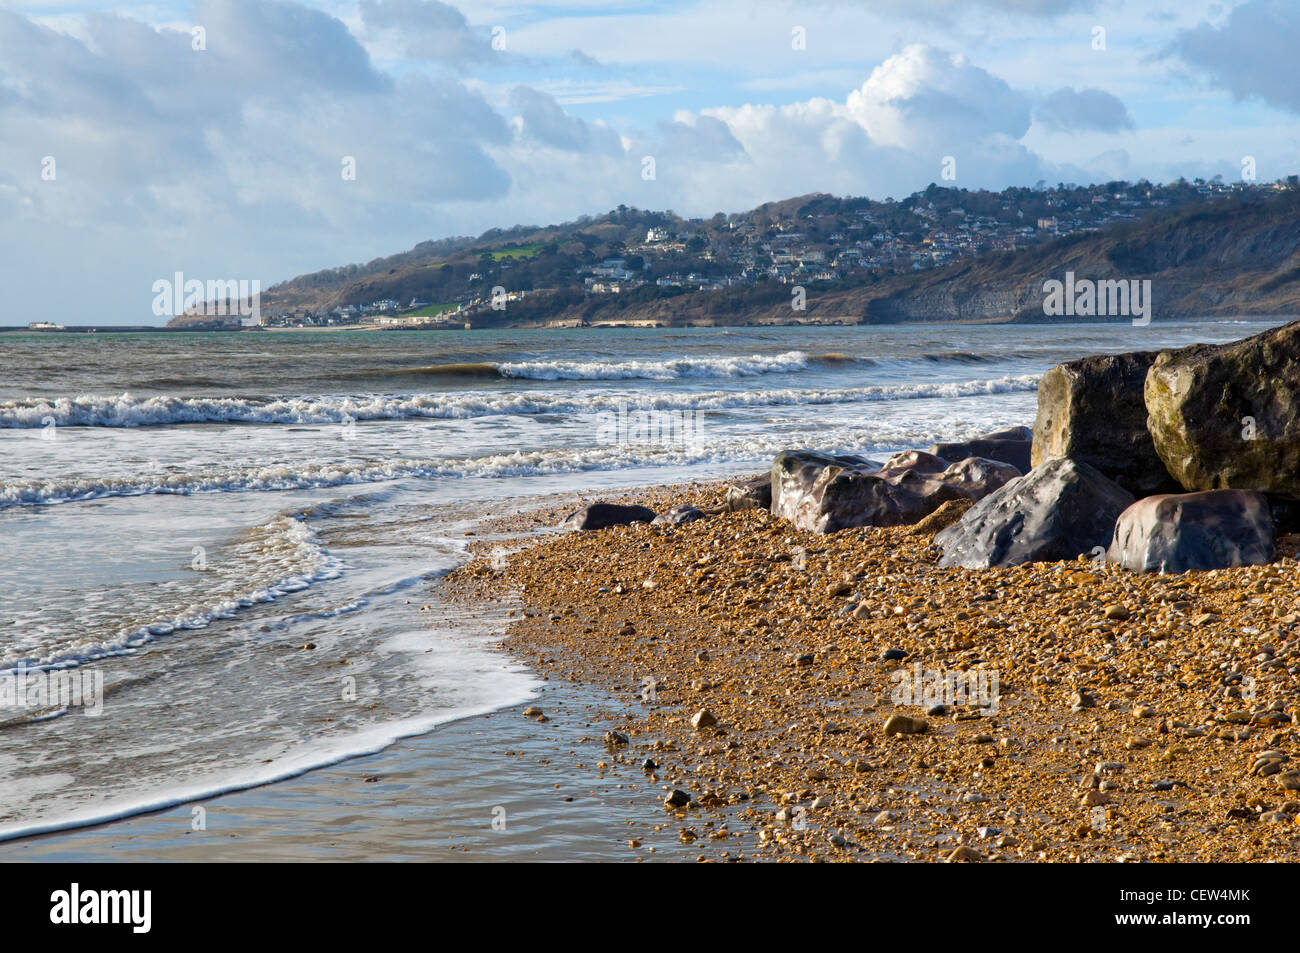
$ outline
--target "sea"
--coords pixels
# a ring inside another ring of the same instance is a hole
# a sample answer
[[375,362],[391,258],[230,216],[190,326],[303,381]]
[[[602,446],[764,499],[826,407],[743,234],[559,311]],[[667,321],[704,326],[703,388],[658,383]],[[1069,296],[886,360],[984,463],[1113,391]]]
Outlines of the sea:
[[438,579],[466,560],[486,514],[509,514],[556,493],[589,499],[631,488],[760,472],[781,449],[800,447],[875,456],[1034,422],[1038,378],[1049,366],[1084,355],[1230,341],[1281,322],[1248,320],[1156,321],[1145,327],[1123,324],[415,331],[266,331],[230,333],[0,333],[0,840],[97,823],[269,783],[386,747],[450,721],[527,701],[540,684],[524,664],[499,650],[500,627],[439,608]]

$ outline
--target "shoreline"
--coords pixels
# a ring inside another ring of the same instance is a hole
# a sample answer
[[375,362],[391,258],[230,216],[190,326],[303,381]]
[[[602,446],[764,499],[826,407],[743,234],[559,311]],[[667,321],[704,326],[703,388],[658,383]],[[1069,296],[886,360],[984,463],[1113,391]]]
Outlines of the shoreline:
[[[483,712],[456,716],[419,732],[395,737],[370,752],[354,754],[276,775],[272,780],[237,783],[197,798],[167,791],[152,800],[157,808],[124,807],[122,814],[81,821],[68,817],[0,841],[0,859],[87,862],[126,860],[199,861],[553,861],[744,860],[740,843],[688,845],[663,824],[663,812],[634,794],[647,783],[644,772],[609,749],[594,725],[618,707],[618,701],[601,690],[538,678],[531,700]],[[511,517],[484,516],[469,535],[479,545],[518,544],[517,527],[549,522],[551,514],[580,506],[580,494],[550,493],[522,500]],[[500,635],[514,600],[493,595],[469,604],[446,602],[432,626],[454,619]],[[530,706],[543,706],[548,718],[538,725],[521,713]],[[206,829],[192,828],[200,812]]]
[[[1219,861],[1300,859],[1300,793],[1251,772],[1252,755],[1267,746],[1298,755],[1294,727],[1261,714],[1286,697],[1287,672],[1258,662],[1258,643],[1270,640],[1291,669],[1300,661],[1292,587],[1300,572],[1300,537],[1282,537],[1274,564],[1178,577],[1145,577],[1073,562],[984,571],[938,570],[926,535],[902,528],[846,530],[827,537],[804,533],[762,510],[725,512],[674,528],[637,525],[584,533],[547,531],[585,496],[561,494],[480,526],[473,559],[439,582],[441,598],[474,612],[513,593],[523,600],[499,647],[542,681],[537,700],[446,723],[382,749],[274,782],[115,821],[0,843],[0,860],[441,860]],[[982,713],[976,705],[894,705],[890,694],[918,662],[926,669],[998,671],[999,711]],[[716,505],[726,484],[720,481],[609,492],[600,498],[664,508],[675,502]],[[1239,665],[1259,681],[1257,701],[1228,697],[1200,659]],[[896,713],[927,722],[925,733],[885,736],[884,725]],[[503,533],[519,534],[504,561],[487,559]],[[690,796],[689,807],[667,807],[664,797],[677,789]],[[207,810],[207,831],[190,830],[196,805]],[[690,719],[705,708],[718,720],[698,731]],[[1107,619],[1110,604],[1129,606],[1128,620]],[[1095,699],[1095,707],[1071,710],[1079,690]],[[505,831],[491,827],[497,807],[504,809]]]

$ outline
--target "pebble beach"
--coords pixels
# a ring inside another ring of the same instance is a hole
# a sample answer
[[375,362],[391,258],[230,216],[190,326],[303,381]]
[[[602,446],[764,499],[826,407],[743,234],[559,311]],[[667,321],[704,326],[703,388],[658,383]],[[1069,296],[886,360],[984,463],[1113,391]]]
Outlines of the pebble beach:
[[[445,579],[445,596],[470,601],[511,594],[522,602],[503,646],[544,677],[602,690],[622,704],[605,714],[603,772],[639,772],[649,782],[638,792],[700,860],[1000,862],[1207,862],[1300,859],[1300,768],[1294,727],[1298,700],[1300,537],[1280,535],[1271,564],[1172,576],[1136,573],[1089,558],[987,570],[939,568],[931,539],[943,519],[908,527],[863,527],[824,536],[800,531],[765,510],[724,511],[723,484],[693,484],[604,498],[659,509],[685,502],[713,512],[708,518],[675,526],[637,524],[538,537],[506,556],[486,552]],[[537,510],[514,519],[514,531],[555,525],[557,511]],[[515,716],[544,728],[553,713],[532,704]],[[629,861],[644,848],[635,837],[626,843]]]

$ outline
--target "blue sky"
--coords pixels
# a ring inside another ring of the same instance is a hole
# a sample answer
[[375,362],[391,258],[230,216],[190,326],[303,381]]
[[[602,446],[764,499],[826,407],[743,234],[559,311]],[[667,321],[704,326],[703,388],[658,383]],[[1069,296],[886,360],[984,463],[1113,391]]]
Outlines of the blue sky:
[[[971,188],[1124,178],[1240,177],[1247,156],[1263,181],[1300,171],[1300,5],[1279,0],[1110,2],[1079,0],[826,0],[814,3],[720,0],[672,3],[516,2],[200,0],[196,3],[0,1],[0,325],[47,319],[67,323],[151,323],[152,283],[178,272],[201,279],[259,279],[264,287],[294,274],[397,252],[422,240],[522,223],[549,223],[626,204],[706,216],[812,191],[896,198],[938,180],[945,156],[955,159],[955,185]],[[643,177],[646,156],[654,158],[654,179]]]

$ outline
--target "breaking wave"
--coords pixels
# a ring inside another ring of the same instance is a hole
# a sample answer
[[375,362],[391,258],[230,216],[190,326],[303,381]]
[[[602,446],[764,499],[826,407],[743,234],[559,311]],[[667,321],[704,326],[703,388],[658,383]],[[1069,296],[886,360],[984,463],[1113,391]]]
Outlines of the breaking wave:
[[419,394],[254,398],[185,398],[174,396],[136,397],[128,393],[113,397],[85,396],[47,400],[0,401],[0,428],[85,427],[135,427],[206,423],[222,424],[237,423],[280,425],[343,424],[355,421],[425,418],[466,419],[489,416],[586,413],[627,408],[724,410],[728,408],[957,397],[1035,390],[1039,379],[1035,374],[966,381],[911,384],[887,384],[841,389],[778,389],[761,391],[645,394],[598,391],[565,394],[493,392],[464,392]]

